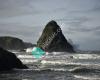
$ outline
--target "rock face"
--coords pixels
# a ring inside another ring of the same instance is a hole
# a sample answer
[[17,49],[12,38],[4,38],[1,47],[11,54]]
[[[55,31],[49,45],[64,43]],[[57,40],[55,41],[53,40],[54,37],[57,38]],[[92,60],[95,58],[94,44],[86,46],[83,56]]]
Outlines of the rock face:
[[74,52],[73,46],[69,43],[68,42],[64,36],[60,27],[56,22],[52,20],[52,21],[49,22],[44,29],[42,34],[38,41],[37,42],[37,46],[45,50],[46,51],[47,51],[54,52],[52,51],[61,52]]
[[21,61],[15,56],[16,55],[12,53],[7,51],[2,48],[0,48],[0,71],[9,70],[14,69],[12,68],[24,69],[29,68],[27,66],[23,65]]
[[5,37],[0,37],[0,47],[5,48],[3,49],[7,49],[10,50],[8,49],[13,50],[22,50],[28,47],[30,47],[34,46],[30,43],[24,42],[20,39],[13,37],[7,36],[3,36]]

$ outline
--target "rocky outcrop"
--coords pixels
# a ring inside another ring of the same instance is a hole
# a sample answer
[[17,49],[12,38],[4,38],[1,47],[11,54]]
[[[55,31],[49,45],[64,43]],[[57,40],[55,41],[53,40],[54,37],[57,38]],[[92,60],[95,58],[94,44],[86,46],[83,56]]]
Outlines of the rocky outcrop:
[[12,53],[3,49],[4,48],[0,48],[0,71],[10,70],[14,68],[23,69],[29,68],[27,66],[23,65],[21,61],[15,56],[16,55]]
[[73,46],[68,42],[63,34],[61,29],[59,25],[54,21],[50,21],[45,27],[41,36],[37,42],[37,46],[45,50],[46,51],[50,51],[50,52],[54,51],[59,52],[74,52]]
[[26,48],[34,46],[33,45],[33,44],[25,42],[22,41],[24,40],[19,39],[19,38],[7,36],[2,36],[4,37],[0,37],[0,47],[1,47],[8,50],[22,50]]

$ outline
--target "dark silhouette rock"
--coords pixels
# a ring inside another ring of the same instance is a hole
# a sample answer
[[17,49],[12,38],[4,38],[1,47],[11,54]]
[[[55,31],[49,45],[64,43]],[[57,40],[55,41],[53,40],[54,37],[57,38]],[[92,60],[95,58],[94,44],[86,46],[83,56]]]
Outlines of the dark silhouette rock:
[[5,50],[2,48],[0,48],[0,71],[10,70],[14,68],[23,69],[29,68],[23,64],[22,63],[15,55],[15,54]]
[[56,22],[52,20],[52,21],[49,22],[44,29],[42,34],[38,41],[37,42],[37,46],[45,50],[45,51],[54,52],[52,51],[61,52],[74,52],[73,46],[68,42],[64,36],[60,27]]
[[24,42],[24,41],[18,38],[14,37],[6,36],[2,36],[4,37],[0,37],[0,47],[1,47],[8,50],[22,50],[29,47],[33,47],[34,45],[31,43]]

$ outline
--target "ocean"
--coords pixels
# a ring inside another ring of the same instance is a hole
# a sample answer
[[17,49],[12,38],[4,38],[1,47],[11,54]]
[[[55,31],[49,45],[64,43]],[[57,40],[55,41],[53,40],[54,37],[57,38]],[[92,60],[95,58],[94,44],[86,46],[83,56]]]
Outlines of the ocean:
[[32,54],[27,52],[28,53],[24,52],[14,52],[19,59],[26,65],[30,68],[28,69],[16,69],[9,71],[0,72],[0,80],[100,80],[100,52],[80,52],[74,53],[58,52],[46,53],[46,55],[45,55],[40,59],[35,59],[33,55]]

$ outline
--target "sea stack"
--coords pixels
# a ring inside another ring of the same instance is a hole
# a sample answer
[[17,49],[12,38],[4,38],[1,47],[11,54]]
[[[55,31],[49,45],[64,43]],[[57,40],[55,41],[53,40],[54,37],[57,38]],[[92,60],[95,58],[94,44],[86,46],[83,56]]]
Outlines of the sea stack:
[[42,33],[42,34],[37,42],[37,46],[45,50],[45,51],[52,52],[75,52],[72,45],[68,42],[63,34],[61,29],[59,25],[53,20],[49,22],[45,27]]

